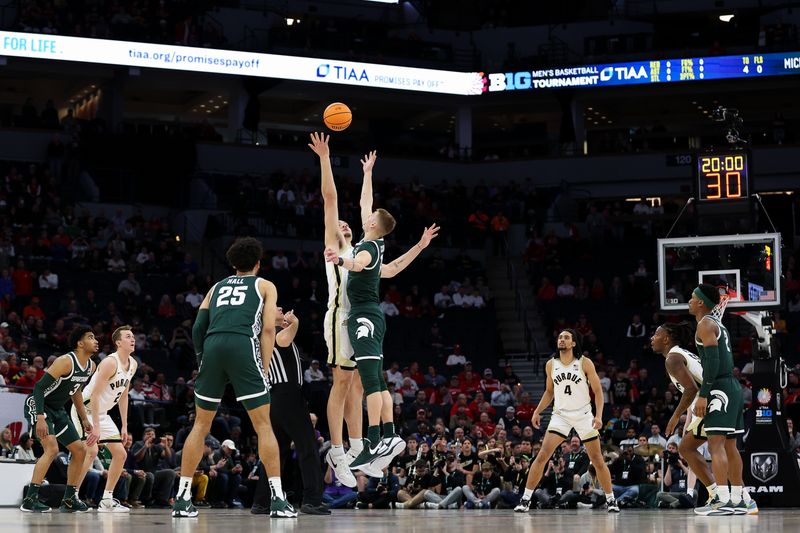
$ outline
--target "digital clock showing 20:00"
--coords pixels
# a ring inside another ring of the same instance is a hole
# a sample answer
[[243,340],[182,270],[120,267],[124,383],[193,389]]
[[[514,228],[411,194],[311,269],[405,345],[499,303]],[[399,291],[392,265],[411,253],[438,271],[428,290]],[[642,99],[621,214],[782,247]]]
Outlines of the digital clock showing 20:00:
[[702,201],[733,200],[747,199],[749,196],[748,158],[745,152],[709,154],[697,156],[698,199]]

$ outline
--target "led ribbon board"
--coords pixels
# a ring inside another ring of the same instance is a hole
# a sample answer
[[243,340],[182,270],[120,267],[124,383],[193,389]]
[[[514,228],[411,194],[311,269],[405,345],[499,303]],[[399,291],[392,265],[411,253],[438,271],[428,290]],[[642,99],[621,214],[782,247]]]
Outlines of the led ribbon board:
[[94,63],[123,66],[263,77],[388,89],[394,89],[458,95],[481,94],[483,84],[480,74],[325,59],[145,43],[26,33],[0,32],[0,55],[40,59]]
[[597,87],[711,80],[773,76],[800,74],[800,52],[755,54],[644,61],[567,67],[516,72],[496,73],[485,75],[484,84],[486,92],[497,92],[517,90],[548,89],[567,87]]

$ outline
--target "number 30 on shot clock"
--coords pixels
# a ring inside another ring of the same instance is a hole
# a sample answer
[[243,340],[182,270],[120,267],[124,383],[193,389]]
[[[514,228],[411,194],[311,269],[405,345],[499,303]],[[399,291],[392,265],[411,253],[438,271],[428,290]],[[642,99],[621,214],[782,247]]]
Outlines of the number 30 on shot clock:
[[698,200],[703,201],[742,200],[749,197],[748,153],[743,151],[697,155],[697,182]]

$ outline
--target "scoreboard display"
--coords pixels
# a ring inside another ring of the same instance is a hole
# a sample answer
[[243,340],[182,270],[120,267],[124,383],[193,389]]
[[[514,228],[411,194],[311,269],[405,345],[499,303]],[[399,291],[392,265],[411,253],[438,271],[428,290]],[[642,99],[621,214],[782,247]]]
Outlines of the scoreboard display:
[[702,202],[727,202],[748,199],[750,194],[749,167],[749,153],[742,150],[704,154],[699,154],[697,158],[696,187],[698,200]]

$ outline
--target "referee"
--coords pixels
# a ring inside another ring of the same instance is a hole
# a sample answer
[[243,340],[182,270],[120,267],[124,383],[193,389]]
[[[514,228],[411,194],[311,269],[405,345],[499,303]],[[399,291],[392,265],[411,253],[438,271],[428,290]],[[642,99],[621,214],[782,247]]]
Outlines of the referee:
[[[293,442],[300,466],[303,489],[303,498],[300,512],[307,514],[332,514],[322,503],[323,482],[317,442],[307,406],[301,390],[303,382],[302,368],[298,350],[293,341],[299,328],[299,321],[292,310],[284,314],[282,308],[278,307],[276,315],[276,327],[282,328],[276,335],[275,347],[268,369],[268,378],[271,389],[271,422],[281,453],[281,467],[285,467],[292,454],[291,443]],[[270,492],[266,474],[263,465],[259,463],[258,478],[251,514],[268,514],[270,509]]]

